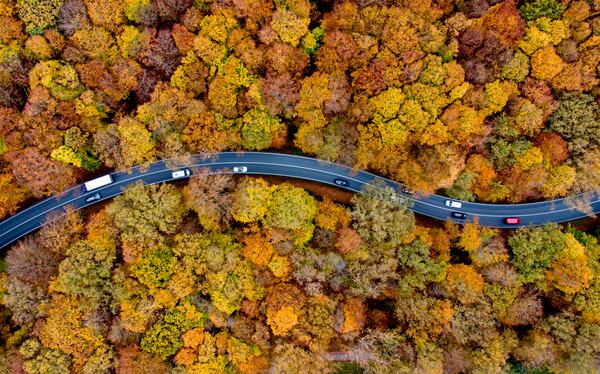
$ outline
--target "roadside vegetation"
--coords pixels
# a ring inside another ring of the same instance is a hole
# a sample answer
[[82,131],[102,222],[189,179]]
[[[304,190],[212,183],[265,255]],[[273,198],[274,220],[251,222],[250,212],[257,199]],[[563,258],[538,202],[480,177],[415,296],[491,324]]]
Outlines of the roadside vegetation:
[[597,371],[600,333],[600,246],[597,236],[557,225],[513,231],[509,235],[475,225],[435,227],[418,223],[399,197],[384,187],[373,187],[353,197],[348,207],[287,183],[271,184],[262,179],[209,174],[198,170],[184,188],[166,184],[150,186],[135,185],[100,209],[58,217],[8,251],[6,273],[0,273],[2,357],[0,371],[12,373],[246,373],[334,373],[338,365],[328,359],[353,360],[369,373],[464,373],[493,373],[513,370],[588,373]]

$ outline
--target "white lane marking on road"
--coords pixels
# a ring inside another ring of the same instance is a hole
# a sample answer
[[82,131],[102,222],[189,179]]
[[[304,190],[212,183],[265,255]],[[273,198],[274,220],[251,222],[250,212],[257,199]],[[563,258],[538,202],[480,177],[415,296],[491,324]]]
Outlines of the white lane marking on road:
[[[201,163],[189,165],[182,165],[179,167],[197,167],[206,165],[215,166],[237,164],[241,163],[249,165],[267,165],[308,170],[314,172],[318,172],[352,180],[362,185],[369,184],[353,177],[322,170],[306,167],[286,164],[262,162],[250,161],[241,161],[233,162],[233,161],[206,163],[212,157],[206,157]],[[60,204],[37,215],[1,234],[0,238],[8,233],[38,217],[52,211],[63,207],[85,195],[81,195]],[[146,173],[119,181],[94,191],[99,192],[135,179],[143,179],[144,177],[168,171],[170,168],[165,169],[153,172]],[[409,196],[404,196],[409,200],[441,210],[449,212],[456,211],[443,206],[435,205],[424,201],[418,200]],[[518,217],[535,216],[541,216],[552,212],[552,214],[565,211],[576,210],[573,208],[557,210],[549,212],[545,212],[529,214],[522,214]],[[506,217],[506,215],[476,214],[466,213],[472,216],[498,218]],[[380,179],[389,181],[395,184],[400,185],[396,182],[391,180],[368,172],[358,171],[358,172],[373,176],[373,179]],[[351,168],[320,160],[316,160],[318,163],[329,164],[335,167],[348,170],[357,170]],[[314,159],[293,155],[288,155],[273,153],[269,153],[274,155],[300,158],[306,160],[314,160]],[[284,174],[270,173],[261,173],[258,175],[266,175],[289,176]],[[305,177],[297,177],[297,178],[310,180],[323,183],[323,181]],[[152,183],[151,184],[161,183],[174,180],[170,178],[163,181]],[[77,186],[62,193],[65,194],[80,187]],[[132,168],[132,170],[139,170],[141,166]],[[31,207],[19,213],[19,215],[32,208]],[[162,160],[165,166],[168,160]],[[225,152],[228,154],[235,154],[235,152]],[[360,190],[350,189],[356,192],[360,192]],[[588,203],[593,204],[599,200]],[[28,233],[36,229],[35,228],[27,232]],[[83,208],[83,206],[76,209],[77,210]],[[251,171],[246,174],[252,174]],[[333,185],[333,183],[324,182]],[[121,172],[111,173],[116,174]]]

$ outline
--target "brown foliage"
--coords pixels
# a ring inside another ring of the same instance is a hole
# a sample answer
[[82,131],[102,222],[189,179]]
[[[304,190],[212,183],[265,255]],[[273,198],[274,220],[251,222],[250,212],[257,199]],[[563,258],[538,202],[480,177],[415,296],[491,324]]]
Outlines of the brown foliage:
[[58,29],[63,33],[68,36],[72,35],[77,30],[89,26],[89,22],[85,5],[82,0],[68,0],[60,7],[57,22]]
[[135,100],[138,104],[142,104],[149,100],[152,96],[152,92],[154,92],[154,88],[158,82],[159,78],[158,74],[148,69],[143,69],[139,76],[137,85],[133,91],[135,95]]
[[507,0],[489,9],[489,11],[483,16],[483,26],[485,27],[486,31],[498,37],[502,42],[511,45],[524,35],[525,27],[525,22],[521,17],[516,7],[516,0]]
[[190,50],[193,48],[193,42],[195,35],[191,32],[186,29],[183,25],[179,24],[174,24],[171,35],[177,47],[182,54],[186,54]]
[[556,166],[562,163],[568,159],[569,155],[567,146],[567,142],[557,133],[553,132],[544,132],[539,135],[536,139],[535,144],[541,150],[544,155],[544,157],[550,161],[551,165]]
[[55,252],[48,249],[41,245],[39,239],[29,237],[15,245],[6,255],[7,271],[9,275],[16,277],[25,282],[46,287],[51,278],[57,274],[58,266],[63,257]]
[[141,351],[137,345],[130,345],[130,346],[119,348],[118,352],[119,362],[117,369],[117,374],[160,374],[167,373],[169,366],[158,357]]
[[70,244],[83,237],[85,227],[80,213],[67,207],[66,214],[59,212],[48,215],[45,224],[40,231],[38,235],[40,245],[47,250],[54,251],[63,255]]
[[339,235],[337,241],[335,245],[337,249],[340,253],[346,254],[351,252],[358,247],[362,240],[360,236],[356,230],[346,227],[340,229]]
[[230,175],[219,174],[211,175],[210,170],[205,168],[195,171],[194,176],[189,180],[188,184],[183,191],[184,201],[187,207],[197,212],[201,223],[205,228],[217,230],[228,226],[231,218],[231,209],[232,191],[235,184],[233,179]]
[[301,74],[305,69],[309,62],[309,56],[299,49],[292,47],[288,44],[282,43],[276,43],[265,51],[265,56],[267,71],[276,75],[279,74],[287,73],[294,77]]
[[315,63],[320,70],[327,73],[331,73],[336,71],[341,72],[345,72],[348,68],[354,55],[358,53],[358,47],[350,34],[337,30],[326,33],[323,46],[318,50]]
[[192,0],[157,0],[152,3],[162,21],[170,22],[178,20],[182,16],[186,9],[192,5]]
[[518,296],[508,308],[502,320],[502,322],[509,326],[514,326],[533,325],[543,314],[542,302],[538,295],[532,292],[524,292],[519,296]]
[[544,82],[527,76],[522,86],[522,94],[533,102],[535,106],[542,109],[544,114],[544,118],[548,118],[557,107],[557,103],[552,94],[551,88]]
[[35,148],[29,147],[24,150],[11,155],[10,159],[12,166],[13,174],[17,180],[33,194],[37,198],[59,193],[65,190],[69,187],[75,184],[75,178],[73,170],[71,167],[57,161],[52,160],[44,156]]
[[295,111],[295,107],[300,97],[300,93],[301,84],[288,73],[284,73],[279,75],[275,75],[271,72],[268,72],[262,82],[263,93],[266,106],[272,116],[282,115],[289,118],[293,117]]
[[163,29],[158,31],[156,35],[150,44],[148,49],[144,50],[141,55],[141,62],[148,67],[156,72],[163,79],[168,79],[173,73],[177,67],[181,62],[181,55],[173,38],[170,31],[165,29]]

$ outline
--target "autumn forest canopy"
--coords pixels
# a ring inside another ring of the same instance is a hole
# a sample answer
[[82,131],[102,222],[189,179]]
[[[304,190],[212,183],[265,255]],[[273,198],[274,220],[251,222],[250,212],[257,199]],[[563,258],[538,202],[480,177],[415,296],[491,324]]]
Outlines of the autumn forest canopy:
[[[384,175],[423,193],[435,192],[467,201],[514,203],[557,198],[600,188],[600,2],[588,0],[0,0],[0,220],[32,202],[111,170],[198,153],[237,150],[296,152]],[[322,373],[332,372],[411,373],[596,372],[600,370],[600,231],[553,225],[510,232],[418,220],[391,191],[378,185],[345,200],[326,188],[317,193],[277,180],[217,175],[198,169],[188,183],[154,186],[135,185],[105,205],[53,218],[39,231],[11,247],[0,264],[0,371],[13,374]]]

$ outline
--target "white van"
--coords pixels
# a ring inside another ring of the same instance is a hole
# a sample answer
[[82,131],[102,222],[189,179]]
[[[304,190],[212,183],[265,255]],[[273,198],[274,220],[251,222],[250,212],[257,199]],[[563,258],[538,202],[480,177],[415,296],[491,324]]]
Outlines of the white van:
[[180,170],[172,172],[172,178],[175,179],[181,178],[188,177],[192,174],[191,173],[190,169],[184,169]]
[[448,207],[456,208],[460,208],[462,207],[462,203],[457,201],[447,200],[446,199],[445,204]]

